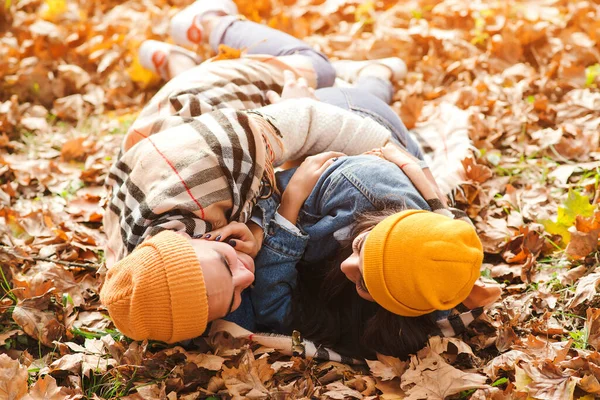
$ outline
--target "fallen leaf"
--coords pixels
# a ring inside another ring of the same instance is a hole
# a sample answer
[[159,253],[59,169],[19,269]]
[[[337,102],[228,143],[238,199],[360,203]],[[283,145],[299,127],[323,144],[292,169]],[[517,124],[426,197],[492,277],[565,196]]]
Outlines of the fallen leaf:
[[13,400],[20,400],[27,392],[27,385],[28,375],[27,368],[20,365],[18,361],[12,359],[5,354],[0,354],[0,396],[2,399]]
[[442,358],[427,347],[411,357],[410,368],[401,376],[401,389],[405,391],[408,396],[407,399],[415,400],[420,399],[432,399],[442,400],[449,396],[453,395],[465,390],[488,387],[485,383],[487,379],[486,377],[478,374],[464,372],[449,365]]
[[28,394],[22,400],[71,400],[82,397],[76,397],[76,392],[75,390],[57,386],[56,380],[51,375],[47,375],[42,378],[39,378],[35,384],[31,388]]
[[593,299],[597,292],[596,289],[600,282],[600,272],[595,272],[583,277],[579,280],[576,287],[574,296],[568,304],[567,307],[572,309],[587,301],[589,301]]

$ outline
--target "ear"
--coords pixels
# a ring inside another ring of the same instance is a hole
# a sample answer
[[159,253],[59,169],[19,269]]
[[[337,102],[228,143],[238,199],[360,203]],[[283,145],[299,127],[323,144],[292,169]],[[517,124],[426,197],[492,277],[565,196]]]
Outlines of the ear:
[[492,304],[499,299],[502,293],[502,289],[500,285],[496,284],[492,284],[484,283],[480,280],[477,280],[474,286],[469,295],[463,302],[464,305],[470,309],[473,309],[477,307],[484,307],[488,306]]

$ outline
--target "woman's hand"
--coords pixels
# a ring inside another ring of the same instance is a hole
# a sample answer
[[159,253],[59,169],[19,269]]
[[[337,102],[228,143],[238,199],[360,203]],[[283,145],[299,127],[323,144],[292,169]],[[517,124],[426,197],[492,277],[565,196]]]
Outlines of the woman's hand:
[[398,165],[401,169],[405,166],[411,164],[418,164],[420,160],[414,156],[404,149],[397,145],[388,142],[381,150],[381,154],[385,159]]
[[284,85],[281,96],[277,93],[273,91],[268,91],[266,95],[271,104],[274,104],[286,99],[305,98],[317,99],[314,93],[315,93],[314,89],[308,86],[306,79],[302,77],[297,79],[292,71],[286,70],[284,72]]
[[422,170],[418,163],[420,160],[401,147],[392,143],[387,143],[381,150],[381,156],[385,159],[397,165],[404,172],[424,198],[428,201],[438,199],[443,206],[447,208],[447,201],[446,196],[442,193],[428,167]]
[[316,155],[307,157],[297,169],[290,180],[282,196],[282,201],[278,213],[293,224],[295,224],[300,210],[306,199],[308,198],[322,174],[337,158],[346,155],[342,153],[330,151]]
[[255,258],[262,246],[263,235],[263,231],[261,227],[253,222],[250,221],[246,224],[239,222],[231,222],[222,228],[209,232],[202,237],[203,239],[208,240],[225,242],[229,244],[237,250]]

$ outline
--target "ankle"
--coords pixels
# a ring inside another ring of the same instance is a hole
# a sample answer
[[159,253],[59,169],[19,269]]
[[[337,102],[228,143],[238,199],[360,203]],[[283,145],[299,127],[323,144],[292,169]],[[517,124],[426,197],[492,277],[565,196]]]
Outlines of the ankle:
[[366,77],[373,77],[381,79],[387,81],[391,81],[393,74],[390,68],[384,65],[380,64],[372,64],[368,65],[361,69],[357,75],[357,78]]
[[214,12],[209,12],[202,16],[200,21],[202,28],[204,32],[204,37],[206,41],[210,38],[211,34],[215,28],[220,22],[223,17],[228,15],[221,11],[216,11]]

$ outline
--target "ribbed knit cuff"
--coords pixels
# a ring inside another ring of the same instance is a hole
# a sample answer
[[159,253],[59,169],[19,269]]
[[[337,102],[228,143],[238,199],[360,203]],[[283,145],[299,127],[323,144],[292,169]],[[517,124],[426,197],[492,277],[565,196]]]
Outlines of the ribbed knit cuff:
[[199,336],[205,331],[208,320],[208,303],[205,284],[201,267],[196,254],[193,248],[185,237],[170,231],[164,231],[149,241],[161,256],[170,298],[172,317],[172,336],[166,341],[170,343]]

